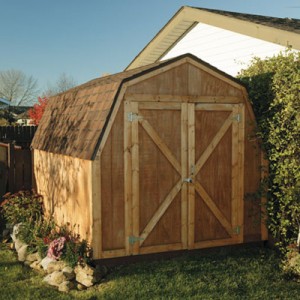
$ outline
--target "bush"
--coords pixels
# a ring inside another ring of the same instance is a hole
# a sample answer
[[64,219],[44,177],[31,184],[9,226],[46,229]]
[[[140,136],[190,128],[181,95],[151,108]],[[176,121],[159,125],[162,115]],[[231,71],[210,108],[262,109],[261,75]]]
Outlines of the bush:
[[258,124],[258,135],[261,140],[268,159],[270,163],[268,189],[268,196],[269,200],[267,205],[269,229],[278,242],[280,249],[284,252],[287,245],[296,241],[299,228],[300,220],[300,95],[299,91],[300,81],[300,54],[287,50],[286,53],[282,53],[276,57],[265,60],[255,58],[249,68],[241,72],[240,79],[247,85],[250,99],[252,103]]
[[34,222],[23,222],[19,229],[18,238],[28,245],[28,250],[31,252],[38,252],[42,258],[43,257],[47,256],[54,259],[61,259],[73,267],[78,263],[82,262],[89,263],[91,256],[91,250],[85,240],[80,241],[80,236],[74,233],[72,228],[69,225],[57,226],[53,220],[46,219],[42,218]]
[[23,222],[19,228],[18,238],[29,246],[28,250],[31,252],[38,252],[42,258],[47,255],[48,248],[50,241],[57,237],[55,230],[56,226],[53,220],[45,219],[46,218],[41,218],[35,221],[27,221]]
[[42,196],[38,194],[33,191],[20,191],[14,194],[6,194],[3,198],[5,199],[1,204],[1,211],[4,217],[9,224],[14,225],[19,223],[28,222],[34,222],[39,219],[43,216],[43,203]]

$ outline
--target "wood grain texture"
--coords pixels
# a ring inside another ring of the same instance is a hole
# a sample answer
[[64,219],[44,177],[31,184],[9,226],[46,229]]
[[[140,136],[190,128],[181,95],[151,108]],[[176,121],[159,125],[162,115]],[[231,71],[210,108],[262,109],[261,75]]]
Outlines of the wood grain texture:
[[68,221],[80,235],[81,239],[86,239],[91,243],[92,237],[91,225],[93,216],[90,209],[92,201],[92,191],[91,186],[92,178],[92,161],[89,161],[62,155],[49,153],[42,151],[34,150],[34,171],[37,188],[37,192],[44,196],[45,209],[48,216],[53,215],[58,224],[66,224]]

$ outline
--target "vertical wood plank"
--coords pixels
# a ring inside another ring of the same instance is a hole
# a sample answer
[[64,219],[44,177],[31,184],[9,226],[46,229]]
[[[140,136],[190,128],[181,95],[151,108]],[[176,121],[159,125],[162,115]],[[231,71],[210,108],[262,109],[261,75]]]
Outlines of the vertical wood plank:
[[[182,181],[189,176],[188,171],[188,103],[182,103],[181,114],[181,169]],[[188,188],[187,183],[183,183],[181,191],[181,237],[182,245],[183,249],[187,249],[188,245]]]
[[132,164],[132,160],[131,151],[132,147],[131,140],[131,123],[128,119],[128,115],[130,112],[131,107],[130,106],[130,102],[126,101],[124,103],[124,188],[125,210],[125,243],[126,255],[132,254],[131,248],[129,242],[129,236],[133,235],[132,230],[132,167],[131,169]]
[[239,174],[239,122],[237,118],[239,111],[238,106],[235,105],[233,108],[232,131],[232,150],[231,175],[231,179],[232,201],[232,205],[231,222],[233,229],[236,227],[241,225],[242,224],[238,224],[238,220],[239,192],[239,186],[238,188],[239,180],[239,176],[242,174]]
[[239,104],[239,108],[238,108],[240,116],[239,128],[238,151],[238,181],[239,179],[238,186],[238,203],[237,207],[238,219],[238,223],[240,226],[240,232],[239,239],[238,237],[239,242],[243,242],[244,238],[244,189],[245,191],[244,184],[244,166],[245,166],[244,162],[245,156],[244,158],[245,148],[245,108],[244,104]]
[[9,174],[8,185],[8,191],[13,192],[11,193],[15,192],[15,184],[14,186],[15,178],[15,167],[14,163],[15,157],[14,152],[14,145],[11,143],[9,143],[8,146],[8,170]]
[[91,209],[92,215],[92,226],[91,231],[93,252],[95,257],[100,258],[102,257],[102,226],[101,209],[102,205],[101,188],[101,158],[92,161],[92,176],[91,174],[92,182],[92,198],[90,202],[92,205]]
[[7,173],[8,165],[7,167],[8,161],[8,150],[6,146],[4,146],[0,145],[0,197],[2,197],[6,192],[7,183],[8,179],[8,171]]
[[[132,206],[133,232],[133,236],[139,237],[140,233],[139,222],[140,217],[139,198],[139,128],[138,117],[131,122],[132,130],[132,171],[131,169],[132,175]],[[131,102],[131,112],[138,115],[138,102]],[[139,243],[134,243],[132,246],[132,254],[139,254]]]
[[[188,168],[189,168],[188,172],[192,173],[195,166],[195,104],[188,104],[188,157],[189,155],[188,162]],[[188,183],[188,216],[189,220],[188,229],[188,248],[190,249],[194,248],[195,238],[195,187],[193,183]],[[194,182],[194,174],[190,174],[190,175]]]

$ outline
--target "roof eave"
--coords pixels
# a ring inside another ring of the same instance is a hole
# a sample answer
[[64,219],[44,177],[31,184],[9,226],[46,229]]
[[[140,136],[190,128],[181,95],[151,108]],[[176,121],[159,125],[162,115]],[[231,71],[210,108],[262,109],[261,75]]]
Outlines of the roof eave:
[[[146,46],[134,59],[125,70],[136,68],[140,66],[152,63],[159,60],[169,50],[176,45],[176,43],[186,35],[196,23],[204,23],[213,26],[218,27],[255,38],[263,40],[286,47],[291,47],[294,49],[300,50],[300,41],[299,34],[292,32],[268,26],[223,15],[187,6],[182,6],[177,12]],[[189,24],[184,32],[173,30],[177,26],[181,26],[181,24]],[[173,35],[173,38],[165,38]]]

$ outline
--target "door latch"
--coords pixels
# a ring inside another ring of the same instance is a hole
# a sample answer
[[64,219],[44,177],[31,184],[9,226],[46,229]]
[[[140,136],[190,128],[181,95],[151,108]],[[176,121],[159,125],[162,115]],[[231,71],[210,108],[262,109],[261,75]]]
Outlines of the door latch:
[[182,182],[192,183],[192,178],[186,178],[182,180],[184,181]]

